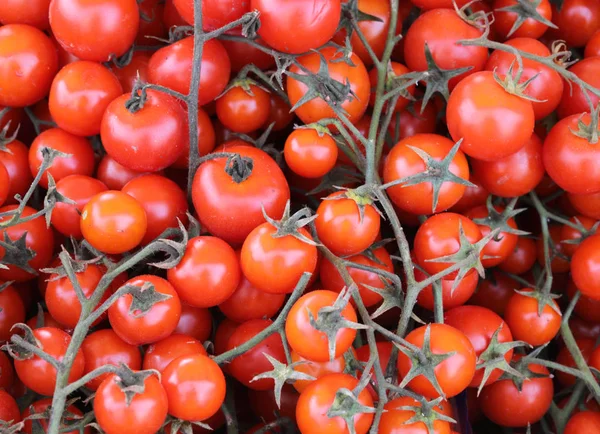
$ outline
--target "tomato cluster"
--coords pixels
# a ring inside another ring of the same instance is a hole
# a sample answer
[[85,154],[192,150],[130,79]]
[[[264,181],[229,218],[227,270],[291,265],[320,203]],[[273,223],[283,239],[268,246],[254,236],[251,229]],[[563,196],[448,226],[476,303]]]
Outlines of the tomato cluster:
[[0,433],[169,433],[434,434],[516,432],[600,433],[600,133],[600,3],[596,0],[127,0],[1,0],[0,11]]

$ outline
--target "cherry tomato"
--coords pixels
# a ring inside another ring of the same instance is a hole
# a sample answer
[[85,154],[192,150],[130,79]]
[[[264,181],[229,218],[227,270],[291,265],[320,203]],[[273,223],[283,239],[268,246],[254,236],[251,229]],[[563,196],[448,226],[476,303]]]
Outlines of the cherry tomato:
[[293,384],[293,386],[300,394],[311,384],[317,379],[329,374],[344,373],[346,366],[345,356],[342,355],[332,361],[322,362],[316,362],[304,358],[295,352],[291,352],[292,363],[300,362],[295,368],[296,371],[306,374],[315,378],[315,380],[296,380]]
[[52,0],[50,7],[50,26],[53,34],[64,49],[81,59],[99,62],[109,61],[113,57],[119,57],[126,53],[132,45],[137,35],[140,20],[137,0],[102,0],[91,3],[86,0]]
[[580,434],[584,433],[589,434],[596,434],[600,433],[600,413],[596,411],[582,411],[584,412],[577,413],[572,416],[567,423],[564,430],[564,434]]
[[21,417],[17,403],[13,397],[9,393],[4,390],[0,389],[0,421],[4,421],[9,422],[9,425],[16,424],[21,421]]
[[600,56],[600,30],[597,30],[589,40],[585,48],[584,57],[586,58],[591,57]]
[[14,369],[12,365],[11,358],[4,352],[0,350],[0,389],[10,390],[14,383]]
[[107,186],[111,190],[120,190],[130,181],[135,178],[144,174],[144,172],[135,171],[125,167],[116,161],[108,154],[103,157],[98,166],[97,171],[97,178]]
[[[463,195],[459,200],[450,210],[457,213],[462,213],[474,207],[486,204],[489,193],[482,185],[475,173],[471,173],[469,181],[475,186],[473,187],[467,186]],[[473,158],[470,163],[474,168]]]
[[[538,19],[528,18],[523,21],[517,29],[513,30],[515,23],[519,17],[518,13],[500,10],[504,8],[513,7],[518,4],[517,0],[494,0],[493,6],[494,12],[494,17],[493,26],[495,31],[502,39],[526,37],[528,38],[537,39],[543,35],[549,27]],[[542,0],[535,4],[535,10],[539,15],[549,21],[552,19],[552,9],[549,0]]]
[[523,274],[531,269],[536,260],[536,242],[532,239],[521,236],[519,237],[516,245],[513,250],[503,262],[499,264],[499,268],[503,271],[518,275]]
[[574,282],[577,288],[582,294],[595,300],[600,300],[600,281],[597,276],[598,268],[600,265],[600,257],[597,250],[600,245],[600,235],[594,235],[582,241],[576,249],[571,262],[571,274]]
[[[451,434],[450,423],[442,420],[433,420],[433,430],[428,429],[423,421],[408,423],[416,414],[418,409],[422,405],[417,401],[410,397],[399,397],[387,402],[383,409],[388,411],[383,413],[381,418],[378,432],[381,434]],[[443,413],[439,407],[435,407],[433,411],[439,413]],[[403,407],[414,407],[415,411],[401,408]]]
[[127,93],[131,93],[139,77],[142,82],[148,82],[148,67],[151,55],[149,53],[142,51],[135,51],[129,63],[122,67],[111,67],[112,71],[119,81],[122,87],[122,92]]
[[[207,0],[202,3],[202,14],[203,18],[202,22],[204,31],[211,31],[215,30],[241,18],[246,13],[251,11],[249,0]],[[194,0],[174,0],[173,2],[178,11],[188,24],[194,25]]]
[[[465,275],[457,285],[454,278],[444,278],[441,280],[442,302],[444,311],[464,304],[468,301],[475,291],[478,285],[479,277],[476,271],[472,270]],[[417,300],[417,304],[433,312],[435,305],[434,293],[432,285],[428,285],[420,291]],[[418,283],[425,280],[428,276],[416,267],[414,271],[415,278]]]
[[[275,60],[273,56],[259,49],[254,46],[244,42],[229,40],[222,40],[221,42],[227,52],[231,62],[231,70],[238,73],[245,65],[252,64],[262,70],[267,70],[275,66]],[[259,38],[253,40],[260,45],[265,46],[264,42]]]
[[166,29],[162,19],[164,7],[163,3],[156,0],[139,0],[138,5],[140,14],[140,18],[138,30],[135,41],[136,46],[151,46],[154,38],[163,38],[167,37],[167,29]]
[[296,408],[299,397],[298,393],[291,384],[287,383],[283,387],[281,391],[281,398],[280,405],[277,404],[273,389],[262,391],[258,391],[249,389],[247,395],[253,413],[261,420],[270,422],[275,420],[279,417],[286,417],[293,421],[296,421]]
[[517,293],[514,293],[507,304],[504,318],[510,329],[515,339],[524,341],[534,346],[546,344],[556,336],[560,328],[561,318],[560,310],[556,302],[552,301],[553,307],[546,305],[542,308],[541,315],[538,315],[539,305],[538,299]]
[[[564,253],[570,257],[571,257],[578,248],[583,235],[579,230],[565,224],[561,226],[560,236],[560,240]],[[586,231],[591,231],[593,227],[597,222],[596,220],[582,215],[577,215],[569,219],[569,221],[583,227]]]
[[0,23],[4,25],[13,24],[26,24],[44,30],[49,29],[49,7],[51,0],[5,0],[0,6]]
[[254,84],[249,84],[247,89],[240,87],[232,87],[225,93],[218,98],[216,102],[216,113],[218,118],[224,126],[233,131],[239,133],[248,133],[259,129],[268,119],[271,106],[269,92]]
[[[594,351],[595,347],[595,340],[591,339],[577,339],[576,342],[577,346],[580,350],[585,361],[587,363]],[[577,369],[576,364],[568,348],[563,346],[556,357],[556,362],[564,366]],[[567,387],[575,385],[576,379],[574,376],[557,370],[555,373],[556,378],[560,384]]]
[[552,5],[552,21],[558,27],[557,31],[552,31],[556,33],[556,39],[564,40],[568,46],[579,47],[585,46],[588,41],[592,36],[600,27],[600,4],[592,0],[565,0],[562,4],[560,10],[554,5]]
[[423,109],[421,100],[420,101],[410,102],[407,108],[399,113],[397,113],[392,117],[388,131],[395,141],[411,137],[417,134],[429,134],[435,132],[437,121],[437,112],[432,103],[427,105]]
[[13,334],[11,330],[14,325],[25,321],[25,307],[23,302],[17,291],[13,286],[3,283],[0,287],[1,288],[0,293],[0,342],[4,343],[9,340],[12,334]]
[[[50,409],[52,404],[52,398],[44,398],[34,402],[25,409],[22,414],[22,418],[24,421],[23,434],[36,434],[41,427],[41,432],[47,433],[49,423],[48,419],[43,417]],[[83,417],[83,412],[73,405],[69,405],[65,410],[63,416],[64,420],[74,424]],[[84,428],[83,432],[78,429],[74,429],[70,431],[63,431],[65,425],[63,421],[60,427],[62,432],[65,434],[91,434],[93,430],[89,427]],[[35,420],[37,421],[37,427],[34,427],[31,416],[35,416]]]
[[[600,98],[587,91],[582,90],[579,86],[575,85],[572,90],[569,86],[563,92],[558,111],[559,117],[563,118],[581,113],[590,111],[590,105],[587,98],[588,96],[595,107],[600,99]],[[597,78],[600,71],[600,58],[593,57],[581,60],[568,69],[569,71],[594,88],[600,86],[600,80]]]
[[[551,224],[549,227],[549,234],[553,244],[550,246],[551,270],[555,273],[567,273],[570,269],[570,263],[567,255],[565,251],[565,247],[567,244],[562,242],[561,237],[561,225],[555,224]],[[545,265],[546,261],[545,257],[543,237],[540,235],[536,241],[536,252],[537,260],[541,265]]]
[[180,334],[172,334],[166,338],[148,346],[144,356],[143,367],[144,370],[153,369],[162,373],[172,361],[182,356],[199,354],[206,355],[206,351],[201,342],[191,337]]
[[[224,354],[227,350],[228,342],[230,337],[240,324],[233,321],[227,318],[225,318],[219,325],[215,333],[214,342],[214,351],[216,355]],[[224,365],[224,369],[227,369],[227,365]]]
[[588,217],[596,219],[600,219],[600,192],[596,193],[586,194],[575,194],[567,193],[568,200],[572,206],[576,209],[576,211]]
[[292,132],[286,140],[284,150],[284,157],[289,168],[295,173],[305,178],[319,178],[325,175],[335,166],[338,156],[338,150],[337,145],[334,140],[328,133],[310,129],[297,129]]

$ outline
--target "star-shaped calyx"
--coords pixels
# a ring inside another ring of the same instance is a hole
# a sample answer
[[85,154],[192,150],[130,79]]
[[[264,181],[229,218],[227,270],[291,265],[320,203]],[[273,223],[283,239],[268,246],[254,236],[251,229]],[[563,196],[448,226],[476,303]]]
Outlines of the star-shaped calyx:
[[[66,402],[64,406],[65,408],[61,416],[61,428],[70,428],[74,431],[79,431],[76,427],[80,427],[82,433],[84,427],[82,423],[84,416],[71,411],[68,409],[80,399],[77,397]],[[43,434],[46,432],[43,426],[40,422],[44,420],[47,421],[52,417],[52,405],[47,406],[42,412],[38,412],[32,405],[28,407],[30,413],[25,420],[30,421],[32,426],[31,434]],[[0,430],[1,434],[6,434],[1,429]]]
[[0,266],[5,265],[1,268],[6,268],[8,266],[15,266],[30,274],[37,275],[37,271],[28,264],[37,254],[35,251],[27,247],[26,240],[27,236],[27,232],[24,232],[18,239],[13,240],[9,237],[7,232],[4,232],[4,240],[0,240],[0,245],[4,250],[4,254],[0,262]]
[[599,123],[600,109],[600,104],[591,109],[591,113],[589,115],[589,123],[584,122],[583,117],[581,115],[578,121],[578,126],[577,130],[571,130],[571,133],[576,136],[582,138],[586,140],[591,144],[598,144],[600,137],[600,127]]
[[538,12],[537,8],[540,4],[542,0],[516,0],[515,4],[498,9],[496,11],[506,12],[516,14],[516,19],[506,38],[509,38],[523,25],[526,20],[531,19],[551,28],[555,29],[559,28],[557,26]]
[[142,286],[132,285],[125,285],[125,290],[127,294],[131,295],[132,299],[129,309],[129,313],[135,318],[143,317],[151,310],[154,305],[172,298],[172,296],[168,294],[164,294],[157,291],[152,283],[145,281]]
[[170,434],[192,434],[196,431],[193,427],[198,427],[208,431],[213,431],[213,428],[209,425],[205,423],[196,421],[186,421],[179,419],[173,418],[169,416],[164,426],[165,428],[168,427]]
[[18,434],[23,432],[24,422],[20,422],[16,423],[13,420],[9,421],[0,420],[0,433],[3,434]]
[[[17,342],[9,342],[2,347],[2,349],[7,351],[12,358],[19,361],[30,359],[35,355],[34,351]],[[40,342],[36,338],[31,329],[27,324],[17,323],[11,329],[11,333],[19,329],[19,336],[17,336],[17,340],[22,339],[22,341],[33,346],[43,350]],[[13,335],[12,340],[16,339]]]
[[125,395],[127,405],[130,405],[133,399],[136,395],[144,393],[145,389],[145,380],[152,375],[160,375],[157,371],[153,370],[133,371],[130,367],[123,363],[122,362],[116,373],[116,383]]
[[437,421],[444,421],[452,424],[456,423],[456,420],[438,411],[441,403],[445,401],[444,397],[439,397],[431,401],[424,401],[419,402],[419,405],[409,406],[401,406],[393,409],[398,410],[414,412],[411,418],[403,422],[403,425],[409,425],[417,423],[422,423],[426,426],[428,433],[433,434],[436,432],[433,424]]
[[48,189],[46,194],[44,198],[44,207],[46,224],[49,228],[53,209],[57,203],[64,203],[75,206],[76,202],[60,193],[56,188],[56,184],[53,176],[49,173],[47,173],[48,183]]
[[308,225],[317,218],[317,215],[311,215],[312,213],[308,207],[305,207],[292,215],[290,215],[290,202],[288,201],[285,207],[282,218],[279,220],[275,220],[268,216],[263,206],[262,211],[265,220],[271,225],[276,228],[276,232],[272,234],[272,238],[279,238],[287,236],[292,236],[309,245],[318,246],[319,244],[314,241],[310,236],[309,232],[303,228]]
[[[531,83],[538,77],[539,73],[534,75],[523,82],[521,82],[521,78],[523,71],[517,60],[514,60],[509,67],[504,77],[500,77],[495,68],[493,72],[493,76],[496,82],[508,93],[514,95],[532,102],[541,102],[541,101],[531,96],[526,94],[526,90]],[[515,65],[517,65],[517,71],[514,72]]]
[[[542,345],[534,350],[526,356],[522,357],[516,354],[510,364],[513,370],[509,371],[505,371],[499,380],[511,380],[519,392],[522,391],[522,388],[525,381],[535,378],[548,378],[548,375],[535,372],[529,369],[530,360],[535,359],[540,354],[542,350],[546,348],[546,345]],[[516,371],[518,374],[514,375]]]

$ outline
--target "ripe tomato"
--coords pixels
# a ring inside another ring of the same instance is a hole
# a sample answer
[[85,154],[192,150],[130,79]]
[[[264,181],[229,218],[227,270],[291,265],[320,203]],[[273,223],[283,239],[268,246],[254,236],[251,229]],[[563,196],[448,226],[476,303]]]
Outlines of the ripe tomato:
[[404,56],[406,64],[411,71],[427,71],[428,67],[425,55],[425,45],[428,45],[435,63],[442,69],[456,69],[470,66],[472,69],[448,81],[450,91],[462,80],[467,76],[483,69],[488,57],[488,51],[485,47],[463,46],[456,42],[467,39],[475,39],[481,36],[481,31],[467,23],[452,9],[451,2],[448,9],[435,9],[424,12],[410,27],[406,33],[404,40]]
[[144,172],[135,171],[125,167],[116,161],[108,154],[101,159],[97,169],[97,178],[107,186],[111,190],[120,190],[131,180],[144,174]]
[[[579,242],[583,235],[579,230],[567,225],[562,225],[560,232],[560,242],[563,248],[564,253],[570,257],[571,257],[578,248]],[[591,231],[594,225],[597,221],[594,219],[581,215],[576,215],[568,220],[574,223],[584,227],[587,231]]]
[[533,373],[545,375],[548,377],[530,378],[524,381],[520,391],[511,379],[500,380],[486,387],[482,391],[478,401],[485,416],[495,423],[507,427],[524,427],[539,421],[549,408],[551,404],[554,390],[553,383],[546,368],[540,365],[530,364],[529,368]]
[[600,27],[600,4],[592,0],[565,0],[562,4],[560,11],[554,4],[552,7],[552,21],[558,26],[558,30],[551,30],[555,34],[555,39],[560,39],[565,41],[568,46],[577,47],[583,47]]
[[[327,47],[322,49],[317,53],[311,53],[296,59],[304,68],[313,73],[318,73],[322,61],[326,62],[330,78],[344,84],[349,83],[352,94],[344,101],[339,103],[339,107],[346,112],[347,118],[353,123],[358,122],[367,109],[370,93],[370,85],[368,73],[363,63],[357,55],[351,54],[350,61],[356,66],[351,66],[341,60],[340,55],[334,47]],[[336,116],[333,110],[323,98],[317,97],[307,102],[295,110],[296,115],[306,124],[316,122],[324,118],[332,118]],[[308,91],[307,85],[288,75],[287,80],[287,93],[293,107]],[[290,67],[290,72],[301,75],[306,75],[297,65]],[[334,0],[327,3],[334,3],[338,0]]]
[[295,352],[291,352],[292,363],[300,362],[293,370],[306,374],[315,378],[315,380],[296,380],[292,385],[300,394],[311,384],[316,380],[326,375],[331,374],[344,373],[346,366],[345,355],[340,356],[331,361],[323,362],[316,362],[304,358]]
[[[540,120],[552,113],[558,106],[563,96],[564,83],[558,72],[538,62],[523,58],[523,69],[520,84],[534,77],[523,93],[539,101],[532,102],[536,120]],[[506,75],[510,67],[516,60],[514,54],[496,49],[490,56],[484,68],[489,71],[495,71],[501,77]],[[522,37],[509,40],[506,44],[524,52],[537,55],[543,57],[550,56],[551,52],[544,44],[535,39]],[[514,0],[501,0],[512,2]],[[572,91],[576,91],[577,85]],[[513,70],[517,69],[515,64]]]
[[423,109],[421,101],[410,102],[408,108],[393,116],[388,130],[394,140],[399,140],[411,137],[417,134],[427,134],[435,132],[437,121],[437,112],[432,103],[428,104]]
[[[229,366],[229,371],[231,375],[248,388],[255,390],[266,390],[273,389],[274,383],[272,379],[262,379],[255,381],[251,381],[255,376],[273,370],[273,367],[264,354],[268,355],[282,363],[285,363],[285,356],[282,339],[278,333],[273,333],[250,350],[232,360]],[[228,340],[226,349],[229,351],[243,344],[268,327],[272,324],[271,320],[258,319],[245,322],[239,325],[230,336]]]
[[[221,42],[227,52],[231,62],[231,68],[233,72],[238,72],[245,66],[249,64],[253,64],[261,70],[268,70],[274,66],[275,66],[275,60],[273,56],[255,47],[244,42],[229,40],[222,40]],[[264,42],[259,38],[253,40],[261,45],[265,46]]]
[[[118,366],[124,364],[134,371],[142,369],[142,360],[139,349],[135,346],[124,342],[112,329],[105,329],[91,333],[84,339],[81,347],[85,358],[85,362],[84,375],[89,373],[96,369],[106,365],[111,365]],[[86,383],[86,387],[94,391],[97,390],[100,385],[110,374],[103,374]]]
[[[439,9],[439,8],[452,9],[455,3],[459,7],[461,7],[468,3],[468,0],[460,0],[456,1],[448,0],[411,0],[407,5],[413,5],[419,8],[424,10]],[[405,20],[400,19],[402,16],[402,5],[400,5],[399,18],[399,24]],[[477,4],[473,4],[471,7],[475,8]],[[410,6],[406,6],[408,9],[410,12]],[[408,15],[408,11],[406,14]]]
[[582,242],[576,249],[571,262],[571,274],[574,282],[577,288],[582,294],[595,300],[600,300],[600,279],[598,276],[598,267],[600,267],[600,257],[598,250],[600,243],[600,235],[593,235]]
[[[431,262],[431,260],[453,254],[458,252],[460,248],[459,229],[461,226],[467,239],[473,244],[479,241],[482,237],[480,229],[473,221],[466,217],[455,213],[446,212],[432,216],[423,223],[416,233],[414,244],[414,250],[416,261],[427,273],[433,275],[442,271],[450,267],[452,263],[436,262]],[[446,276],[447,279],[456,277],[457,271]]]
[[305,178],[319,178],[325,175],[335,166],[338,156],[338,149],[334,139],[329,134],[310,129],[297,129],[292,132],[286,140],[284,150],[284,157],[289,168],[295,173]]
[[74,135],[59,128],[53,128],[40,133],[33,142],[29,150],[29,164],[32,175],[36,176],[43,162],[44,158],[42,152],[43,148],[51,148],[69,155],[65,157],[57,157],[50,168],[45,171],[40,180],[40,185],[45,188],[48,188],[48,180],[47,173],[50,173],[56,182],[70,175],[80,175],[91,176],[94,171],[95,162],[94,151],[89,141],[85,138]]
[[568,200],[575,210],[580,213],[588,217],[596,219],[600,219],[600,192],[596,193],[586,194],[575,194],[567,193]]
[[63,202],[57,202],[53,209],[51,217],[52,226],[59,232],[68,237],[73,237],[80,240],[83,236],[80,226],[80,214],[85,206],[91,198],[100,193],[108,190],[105,184],[97,179],[87,176],[75,174],[63,178],[56,183],[56,189],[59,193],[75,202],[75,204],[71,204]]
[[[474,293],[478,285],[479,277],[476,271],[472,270],[465,275],[455,287],[455,279],[451,278],[445,278],[441,280],[442,292],[442,302],[444,311],[465,304]],[[420,291],[417,300],[417,304],[433,312],[435,305],[434,293],[432,285],[428,285]],[[415,267],[414,271],[416,282],[424,281],[428,276],[419,269]]]
[[533,239],[520,236],[514,249],[505,260],[501,263],[499,265],[500,270],[517,275],[523,274],[531,269],[536,260],[536,244]]
[[111,326],[117,335],[126,342],[133,345],[138,345],[156,342],[165,338],[171,334],[177,326],[181,312],[181,302],[176,292],[168,281],[157,276],[149,275],[143,275],[131,279],[124,284],[142,287],[146,284],[151,284],[156,292],[170,297],[156,303],[152,307],[142,306],[137,301],[133,311],[131,311],[134,300],[131,294],[122,295],[108,310],[108,315]]
[[[299,429],[304,434],[321,434],[325,432],[329,434],[343,434],[349,432],[346,422],[340,417],[329,418],[327,414],[334,402],[337,392],[342,388],[352,391],[358,384],[358,380],[351,375],[340,373],[326,375],[313,382],[301,393],[296,409],[296,416]],[[373,413],[358,413],[353,419],[356,434],[367,434],[374,417]],[[358,395],[358,401],[362,406],[370,407],[374,404],[368,390],[364,389]]]
[[21,421],[21,417],[17,403],[13,397],[9,393],[4,390],[0,389],[0,421],[4,421],[9,422],[9,425],[15,424]]
[[189,336],[178,334],[172,334],[164,339],[152,344],[148,346],[144,356],[143,365],[143,370],[153,369],[161,373],[165,370],[170,363],[181,356],[185,356],[198,354],[207,355],[206,351],[201,342]]
[[94,411],[98,425],[108,434],[115,434],[125,432],[134,427],[139,434],[152,434],[158,431],[165,421],[169,405],[167,395],[157,375],[151,374],[143,380],[143,386],[132,397],[126,395],[122,381],[118,376],[111,374],[100,385],[96,393],[94,401]]
[[[580,350],[585,361],[587,363],[594,352],[595,346],[595,339],[577,339],[576,342],[577,346]],[[564,366],[577,369],[576,364],[568,348],[566,347],[561,348],[556,358],[556,362]],[[573,386],[577,379],[573,376],[557,370],[555,373],[556,378],[560,384],[566,387]]]
[[[215,333],[214,342],[214,353],[218,355],[222,354],[227,351],[228,342],[230,337],[240,324],[233,321],[225,317],[218,326]],[[228,366],[224,364],[224,369],[226,370]]]
[[556,336],[560,328],[561,316],[558,305],[553,300],[554,310],[550,305],[545,305],[542,310],[541,315],[538,315],[539,301],[535,298],[523,295],[518,293],[514,293],[507,304],[504,318],[516,340],[522,340],[534,346],[546,344]]
[[[18,378],[29,388],[40,395],[53,396],[55,387],[57,374],[56,369],[46,361],[35,355],[30,358],[23,360],[15,360],[14,365]],[[40,346],[46,353],[60,362],[62,361],[64,357],[71,340],[71,337],[65,332],[59,329],[51,327],[43,327],[33,331],[33,334]],[[77,380],[83,375],[85,361],[83,353],[80,348],[76,354],[68,379],[70,383]]]
[[[388,80],[392,77],[398,77],[410,73],[410,70],[405,66],[396,62],[391,62],[391,71],[388,69],[386,76],[386,80]],[[371,88],[370,106],[374,106],[375,102],[375,91],[378,85],[378,73],[377,68],[373,68],[369,73]],[[394,113],[400,113],[407,107],[411,100],[402,96],[398,100],[394,108]],[[411,95],[414,95],[416,89],[416,85],[412,85],[405,90]]]
[[[226,152],[239,155],[241,159],[237,158],[228,165],[226,158],[219,158],[208,161],[200,166],[194,177],[192,189],[192,199],[201,224],[212,234],[232,244],[241,244],[252,230],[265,221],[263,211],[272,218],[277,219],[281,218],[286,204],[290,197],[289,187],[283,173],[277,164],[266,152],[253,147],[242,145],[227,146]],[[242,159],[250,159],[254,164],[248,176],[246,162]]]
[[122,192],[109,190],[98,194],[91,198],[84,207],[81,217],[80,225],[83,236],[95,248],[105,253],[114,254],[124,253],[134,248],[142,241],[147,229],[147,217],[144,209],[140,203],[130,196]]
[[300,54],[317,48],[323,45],[333,37],[337,29],[341,15],[341,7],[340,0],[316,0],[308,5],[301,2],[291,2],[284,0],[251,0],[250,9],[260,12],[260,27],[258,31],[259,36],[270,46],[279,51],[292,54]]
[[[570,263],[568,259],[568,256],[565,251],[565,247],[567,244],[562,242],[561,237],[561,225],[555,224],[549,224],[549,234],[553,244],[550,247],[551,269],[554,273],[567,273],[570,269]],[[545,261],[544,245],[542,236],[540,235],[536,241],[536,252],[537,260],[541,265],[545,266],[546,260]]]
[[248,133],[259,129],[268,120],[271,106],[269,92],[254,84],[249,84],[247,91],[241,87],[232,87],[225,93],[218,98],[216,102],[216,113],[218,118],[223,125],[232,131],[239,133]]
[[210,336],[212,327],[212,317],[208,309],[192,307],[182,302],[181,316],[174,333],[183,334],[194,338],[201,342],[208,340]]
[[[286,319],[285,331],[290,347],[299,355],[309,360],[319,362],[326,362],[330,360],[328,339],[325,333],[316,329],[311,325],[309,311],[317,321],[319,317],[319,312],[322,308],[333,306],[339,295],[335,291],[317,290],[308,293],[299,298],[292,307]],[[340,328],[335,335],[335,358],[339,357],[350,348],[356,335],[356,330],[349,328]],[[356,312],[349,302],[341,311],[341,316],[352,323],[357,321]]]
[[[385,375],[394,345],[390,342],[386,341],[377,341],[376,343],[378,354],[379,363],[383,373]],[[368,363],[370,356],[370,349],[368,344],[366,344],[356,349],[356,359],[361,362]],[[373,387],[369,385],[368,389],[374,401],[378,401],[378,396]],[[375,378],[373,380],[377,385],[377,379]]]
[[138,78],[143,82],[148,82],[148,67],[151,55],[144,51],[135,51],[129,63],[121,68],[115,67],[111,67],[112,71],[119,81],[122,87],[122,93],[131,93]]
[[296,421],[296,409],[299,396],[298,392],[288,383],[283,386],[281,393],[281,401],[279,406],[276,401],[273,389],[264,391],[248,390],[247,396],[250,403],[250,407],[253,413],[261,420],[271,422],[275,420],[279,417],[286,417],[292,421]]
[[364,251],[374,242],[379,233],[380,225],[380,216],[374,206],[370,204],[366,204],[362,213],[359,209],[358,199],[343,197],[344,192],[337,192],[331,194],[320,203],[316,213],[315,225],[319,240],[335,254],[343,256],[355,255]]
[[[586,91],[582,90],[579,86],[575,85],[572,90],[568,85],[563,92],[558,111],[559,117],[563,118],[585,112],[589,112],[591,109],[586,97],[586,93],[595,107],[600,100],[598,97]],[[594,57],[580,60],[568,70],[576,75],[591,86],[596,87],[600,86],[600,81],[598,77],[600,72],[600,58]]]
[[[519,17],[517,13],[499,10],[503,8],[512,7],[518,4],[517,0],[494,0],[493,6],[494,12],[494,16],[493,27],[495,31],[502,39],[527,37],[528,38],[537,39],[543,35],[549,27],[537,19],[531,18],[525,19],[517,29],[509,36],[513,26]],[[550,22],[552,16],[552,9],[549,0],[542,0],[536,4],[535,9],[538,14]]]
[[[49,411],[52,404],[52,398],[44,398],[34,402],[24,409],[22,416],[24,422],[23,433],[26,434],[36,434],[41,427],[41,432],[47,433],[49,423],[48,419],[43,417]],[[73,423],[82,418],[83,414],[78,408],[73,405],[68,406],[63,415],[64,420]],[[70,431],[62,431],[65,426],[63,421],[61,424],[61,432],[65,434],[91,434],[93,430],[89,427],[87,427],[81,432],[78,428]],[[35,416],[39,428],[34,428],[31,416]]]
[[[160,49],[153,54],[149,63],[148,77],[150,82],[165,86],[183,94],[189,94],[192,71],[193,49],[193,37],[190,36]],[[227,52],[221,43],[214,38],[205,42],[202,58],[202,72],[199,85],[199,105],[203,105],[212,101],[223,92],[228,83],[231,69],[230,61]]]
[[[575,312],[578,316],[587,321],[594,323],[600,323],[600,301],[596,300],[584,295],[581,295],[579,300],[575,307]],[[566,292],[570,300],[573,298],[578,289],[575,285],[571,279],[570,279],[567,286]]]
[[584,57],[587,58],[591,57],[600,56],[600,30],[597,30],[589,40],[585,48]]
[[[205,0],[202,4],[202,11],[203,21],[202,19],[203,30],[207,32],[215,30],[241,18],[246,13],[251,11],[249,0]],[[194,25],[194,0],[172,0],[182,18],[190,25]]]
[[564,430],[564,434],[596,434],[600,433],[600,413],[596,411],[584,411],[579,413],[573,414],[567,423]]
[[225,399],[226,385],[225,378],[221,369],[212,359],[203,354],[182,355],[171,362],[162,373],[162,383],[168,397],[169,414],[180,419],[192,421],[204,421],[218,412]]
[[[450,210],[457,213],[462,213],[476,206],[485,205],[489,194],[488,192],[481,184],[475,173],[471,173],[469,181],[475,186],[473,187],[467,186],[463,195],[461,198]],[[473,167],[473,159],[470,160]]]
[[[452,141],[442,136],[431,134],[419,134],[400,141],[393,147],[385,161],[383,176],[385,184],[426,172],[428,168],[426,163],[413,147],[427,154],[436,161],[441,161],[447,157],[454,145]],[[458,202],[466,189],[465,185],[447,181],[442,184],[439,190],[438,201],[434,210],[434,188],[431,182],[424,182],[414,185],[399,184],[387,189],[390,198],[397,207],[414,214],[426,215],[446,210]],[[467,181],[469,180],[469,169],[467,160],[463,152],[458,150],[450,163],[449,170],[452,174]]]
[[41,30],[45,30],[49,28],[49,20],[48,13],[51,0],[5,0],[0,6],[0,23],[4,25],[13,24],[26,24],[37,28]]
[[[3,242],[7,236],[13,242],[18,241],[21,237],[25,237],[25,247],[35,253],[32,258],[27,261],[28,265],[35,270],[45,267],[51,261],[54,245],[54,237],[52,229],[47,227],[43,216],[3,229],[0,235]],[[20,282],[35,279],[35,275],[28,272],[20,268],[16,265],[11,265],[7,264],[8,269],[0,269],[0,281],[16,281]],[[36,213],[38,211],[28,206],[25,206],[20,218],[25,218]],[[7,212],[13,211],[19,207],[16,205],[10,205],[0,208],[0,214]],[[0,260],[4,257],[5,251],[3,247],[0,247]],[[6,221],[12,217],[1,217],[0,222]]]
[[14,371],[11,360],[13,360],[4,352],[0,350],[0,389],[9,390],[12,388],[15,379],[14,375]]
[[[433,431],[429,430],[424,422],[420,422],[406,423],[416,415],[416,411],[402,409],[402,407],[413,407],[418,408],[422,405],[413,398],[407,396],[393,399],[387,403],[383,408],[388,411],[383,413],[381,418],[378,432],[381,434],[451,434],[450,423],[442,420],[433,420]],[[442,411],[438,406],[433,409],[436,413],[442,413]]]
[[156,0],[136,0],[138,4],[141,19],[140,20],[135,42],[136,46],[151,46],[152,44],[153,38],[164,38],[168,37],[166,28],[163,22],[162,18],[164,7],[163,3]]
[[102,119],[101,134],[102,142],[108,154],[119,163],[131,170],[155,172],[173,164],[184,152],[187,117],[179,102],[172,96],[157,91],[147,90],[145,101],[137,111],[127,108],[126,102],[131,98],[131,94],[125,94],[113,100],[105,111]]
[[[407,342],[422,348],[427,327],[430,331],[430,349],[433,354],[455,353],[443,361],[434,368],[435,376],[445,397],[449,398],[457,395],[469,386],[474,377],[477,357],[472,344],[464,333],[448,325],[435,323],[417,328],[406,336]],[[441,395],[433,386],[430,381],[420,374],[408,383],[408,387],[415,392],[431,399],[436,398]],[[412,366],[412,361],[401,351],[398,356],[397,366],[401,377],[406,376]]]
[[58,55],[53,43],[40,29],[24,24],[10,24],[0,27],[0,105],[12,107],[24,107],[36,103],[47,95],[58,68]]
[[11,330],[14,325],[25,321],[25,307],[23,302],[16,289],[13,286],[9,285],[0,290],[0,343],[4,343],[9,340],[12,334]]
[[167,275],[168,280],[174,287],[183,302],[195,307],[213,307],[227,300],[236,289],[240,281],[240,268],[239,261],[234,250],[224,241],[218,238],[209,236],[201,236],[190,239],[182,260],[176,266],[168,270]]
[[473,158],[488,161],[493,161],[509,156],[522,148],[530,138],[534,130],[535,118],[531,102],[516,95],[508,93],[495,79],[491,71],[482,71],[469,76],[459,83],[450,96],[446,110],[448,127],[452,138],[456,141],[463,139],[461,150]]
[[102,0],[91,3],[86,0],[52,0],[50,7],[50,25],[52,32],[56,39],[65,50],[83,60],[102,62],[108,61],[113,57],[119,57],[126,53],[132,45],[137,34],[140,20],[137,0]]
[[[198,110],[198,152],[200,156],[208,155],[215,147],[216,141],[216,133],[210,117],[204,109],[200,108]],[[184,149],[180,157],[171,167],[182,169],[186,169],[189,164],[189,127],[184,138]]]

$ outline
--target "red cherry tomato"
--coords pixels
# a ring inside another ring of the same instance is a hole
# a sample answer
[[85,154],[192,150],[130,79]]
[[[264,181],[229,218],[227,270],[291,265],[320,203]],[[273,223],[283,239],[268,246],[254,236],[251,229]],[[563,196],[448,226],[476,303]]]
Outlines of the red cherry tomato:
[[516,340],[523,340],[531,345],[536,346],[545,344],[554,338],[560,329],[561,317],[560,311],[556,302],[552,301],[553,307],[546,305],[542,308],[541,315],[538,315],[539,305],[539,301],[535,298],[524,295],[518,293],[514,293],[509,301],[505,311],[504,318]]
[[206,351],[203,346],[202,343],[191,337],[179,334],[173,334],[164,339],[149,345],[144,355],[143,370],[153,369],[162,373],[172,361],[182,356],[199,354],[206,355]]

